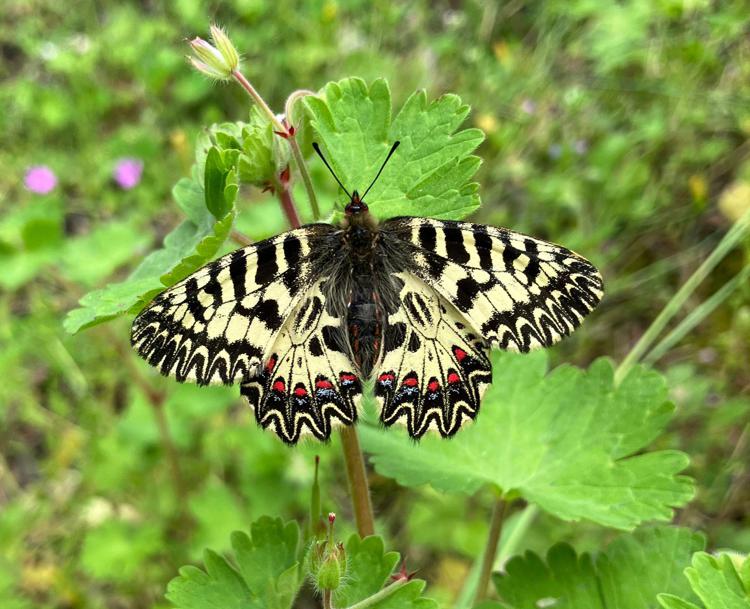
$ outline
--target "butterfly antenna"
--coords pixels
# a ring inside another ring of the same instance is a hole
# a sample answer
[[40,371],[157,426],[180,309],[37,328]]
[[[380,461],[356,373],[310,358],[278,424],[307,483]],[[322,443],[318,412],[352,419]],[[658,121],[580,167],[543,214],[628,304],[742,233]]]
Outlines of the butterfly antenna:
[[352,196],[339,179],[336,175],[334,171],[325,158],[319,146],[316,142],[313,142],[312,145],[316,153],[319,155],[323,162],[339,185],[351,199]]
[[362,201],[379,177],[389,160],[396,150],[400,144],[400,141],[396,140],[394,143],[390,151],[384,161],[380,169],[370,185],[365,192],[361,197]]

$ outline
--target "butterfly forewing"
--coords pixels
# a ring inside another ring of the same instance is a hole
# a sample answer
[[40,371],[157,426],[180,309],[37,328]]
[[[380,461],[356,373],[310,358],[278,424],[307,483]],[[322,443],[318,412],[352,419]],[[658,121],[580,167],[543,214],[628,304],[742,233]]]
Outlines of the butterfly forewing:
[[272,429],[285,442],[293,444],[303,435],[310,434],[320,440],[329,439],[333,426],[353,424],[356,420],[358,404],[361,397],[361,383],[351,361],[341,348],[340,337],[345,333],[344,320],[333,316],[327,309],[323,278],[303,295],[298,304],[285,321],[270,350],[270,355],[261,373],[242,386],[241,390],[254,409],[257,422],[263,427]]
[[382,231],[409,244],[413,261],[413,272],[454,306],[486,342],[504,349],[525,352],[535,348],[549,346],[572,332],[598,303],[603,293],[601,276],[595,267],[585,259],[566,248],[505,229],[467,223],[418,218],[395,218],[382,224]]
[[246,382],[255,377],[268,358],[269,351],[284,322],[307,289],[317,280],[319,243],[336,230],[331,225],[317,224],[288,232],[231,253],[205,266],[184,280],[159,295],[136,318],[131,329],[131,343],[140,355],[164,374],[182,381],[190,381],[205,385],[209,384]]
[[445,298],[415,275],[407,272],[398,274],[402,287],[399,294],[401,302],[399,310],[388,317],[385,329],[379,372],[375,378],[375,395],[382,405],[381,420],[387,427],[397,422],[406,425],[410,436],[418,439],[429,430],[436,431],[445,437],[451,436],[458,431],[464,421],[473,419],[477,414],[481,398],[491,379],[491,367],[488,358],[488,346],[467,322]]

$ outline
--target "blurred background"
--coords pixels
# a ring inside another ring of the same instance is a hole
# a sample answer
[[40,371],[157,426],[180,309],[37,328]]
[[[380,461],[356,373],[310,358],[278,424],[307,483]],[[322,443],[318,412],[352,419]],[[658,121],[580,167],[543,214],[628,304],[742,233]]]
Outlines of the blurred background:
[[[0,22],[0,606],[4,608],[165,608],[164,586],[182,564],[199,560],[202,548],[226,549],[230,533],[263,514],[304,518],[317,453],[322,457],[323,508],[352,523],[339,447],[309,444],[292,451],[258,428],[235,390],[181,386],[158,377],[129,352],[129,320],[120,319],[70,337],[60,322],[85,292],[124,277],[182,218],[169,193],[175,182],[189,173],[196,136],[212,122],[247,120],[248,99],[238,87],[211,84],[187,65],[185,38],[206,34],[210,21],[225,25],[244,58],[244,73],[278,112],[289,93],[349,76],[389,79],[396,108],[418,87],[433,97],[452,91],[473,107],[467,123],[486,133],[478,179],[483,206],[474,219],[560,242],[585,255],[603,269],[608,297],[580,331],[552,351],[553,361],[585,365],[602,354],[619,361],[736,220],[750,207],[750,5],[742,1],[683,0],[444,2],[238,0],[219,2],[3,0]],[[678,414],[657,446],[688,452],[699,495],[675,520],[706,532],[710,547],[750,551],[750,414],[750,324],[748,240],[733,249],[700,285],[676,320],[692,314],[698,325],[651,355],[651,363],[667,376]],[[430,584],[429,595],[450,604],[485,540],[490,498],[440,495],[429,489],[403,489],[373,473],[372,482],[379,528]],[[613,533],[594,525],[564,523],[541,514],[519,548],[544,552],[553,541],[569,540],[581,551],[600,547]],[[248,189],[240,195],[244,225],[254,239],[272,235],[285,227],[275,199]],[[331,194],[330,179],[317,167],[313,178]],[[152,409],[148,392],[158,391],[164,408]]]

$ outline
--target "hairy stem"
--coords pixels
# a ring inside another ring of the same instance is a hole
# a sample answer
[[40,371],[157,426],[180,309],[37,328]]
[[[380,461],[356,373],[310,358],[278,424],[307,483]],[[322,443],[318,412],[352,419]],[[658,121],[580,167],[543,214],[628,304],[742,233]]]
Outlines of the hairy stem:
[[274,130],[281,132],[286,132],[286,128],[279,120],[265,101],[239,70],[235,70],[232,74],[235,79],[246,91],[261,110],[267,117],[273,126]]
[[503,525],[506,508],[506,503],[502,498],[498,498],[493,509],[488,537],[484,553],[483,558],[479,581],[476,591],[475,603],[478,603],[485,598],[496,556]]
[[330,590],[323,590],[323,609],[332,609],[332,591]]
[[354,511],[358,534],[362,537],[374,535],[374,519],[367,478],[363,455],[361,449],[356,428],[352,426],[346,426],[341,429],[341,438],[347,472],[348,483]]

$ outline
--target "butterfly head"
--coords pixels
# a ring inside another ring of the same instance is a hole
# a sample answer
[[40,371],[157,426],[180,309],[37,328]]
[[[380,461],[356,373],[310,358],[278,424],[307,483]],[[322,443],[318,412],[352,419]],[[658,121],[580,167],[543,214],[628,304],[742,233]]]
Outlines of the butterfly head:
[[350,198],[349,202],[345,208],[345,213],[347,217],[355,216],[368,213],[368,206],[363,200],[364,198],[380,176],[388,161],[401,143],[399,141],[395,141],[381,166],[379,171],[361,197],[356,189],[350,194],[339,179],[333,169],[326,160],[317,143],[313,142],[312,146],[339,185]]
[[352,216],[368,212],[368,207],[366,203],[361,199],[359,194],[356,190],[351,194],[350,202],[346,205],[345,210],[345,214],[348,216]]

